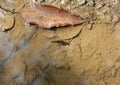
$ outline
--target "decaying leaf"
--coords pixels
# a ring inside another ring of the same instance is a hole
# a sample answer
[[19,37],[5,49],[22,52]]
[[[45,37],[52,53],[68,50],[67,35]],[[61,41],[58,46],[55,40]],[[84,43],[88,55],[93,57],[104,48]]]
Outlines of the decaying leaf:
[[38,26],[38,27],[47,28],[58,27],[71,25],[74,26],[72,25],[82,24],[82,23],[90,21],[90,19],[83,20],[79,20],[79,18],[77,16],[73,15],[69,12],[65,10],[61,9],[58,8],[53,6],[47,5],[38,4],[38,2],[36,5],[36,2],[32,8],[30,5],[29,5],[23,8],[20,12],[20,13],[22,17],[25,21],[26,23],[30,24],[34,24]]

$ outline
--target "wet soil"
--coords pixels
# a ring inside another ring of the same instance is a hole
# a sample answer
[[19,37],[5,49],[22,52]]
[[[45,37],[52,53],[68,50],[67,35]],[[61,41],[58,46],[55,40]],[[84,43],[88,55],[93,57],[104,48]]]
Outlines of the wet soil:
[[[0,3],[0,85],[120,85],[120,42],[120,8],[119,10],[120,4],[120,0],[37,0],[39,1],[31,0],[1,0]],[[93,18],[94,20],[90,22],[85,23],[81,25],[74,26],[60,27],[52,29],[46,29],[40,28],[34,25],[30,25],[28,26],[18,13],[13,12],[19,12],[25,5],[30,3],[32,6],[35,3],[49,4],[69,11],[74,14],[80,17],[80,19]],[[53,42],[51,41],[61,41],[63,42]],[[1,9],[3,8],[8,10]]]

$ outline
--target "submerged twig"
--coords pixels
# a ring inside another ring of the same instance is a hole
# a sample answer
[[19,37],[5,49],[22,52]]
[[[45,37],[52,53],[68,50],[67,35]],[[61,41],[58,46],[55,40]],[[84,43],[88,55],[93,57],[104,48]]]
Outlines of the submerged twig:
[[51,42],[56,43],[58,43],[62,45],[69,45],[73,39],[74,39],[79,36],[82,31],[82,29],[80,29],[80,30],[77,34],[72,37],[67,39],[63,39],[51,41]]
[[[20,13],[15,11],[15,9],[11,9],[11,11],[9,8],[3,7],[0,5],[0,9],[1,9],[7,12],[14,14],[20,14]],[[13,25],[12,26],[8,28],[4,28],[2,29],[4,33],[5,32],[6,32],[10,30],[15,26],[15,21],[16,23],[15,16],[14,18]],[[8,6],[6,2],[4,1],[6,5],[7,6]],[[24,4],[22,8],[26,5]]]
[[5,8],[0,5],[0,8],[5,11],[7,12],[14,13],[15,13],[15,9],[10,10]]
[[12,26],[6,29],[7,28],[3,28],[3,32],[6,32],[12,29],[13,27],[14,29],[16,19],[15,21],[15,16],[13,22]]
[[[19,14],[19,12],[16,12],[14,8],[12,9],[11,10],[1,6],[0,4],[0,8],[5,11],[8,12],[12,13],[13,14]],[[5,0],[4,0],[4,4],[5,3],[8,8],[10,6],[8,4],[7,4]],[[21,7],[22,9],[25,5],[25,4]],[[12,7],[10,7],[10,8],[11,8]]]

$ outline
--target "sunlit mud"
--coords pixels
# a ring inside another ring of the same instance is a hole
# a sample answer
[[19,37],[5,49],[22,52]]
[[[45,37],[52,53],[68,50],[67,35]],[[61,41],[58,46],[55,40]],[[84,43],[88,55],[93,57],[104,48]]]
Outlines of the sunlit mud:
[[[120,0],[0,0],[0,85],[120,85]],[[93,18],[93,20],[89,22],[86,22],[81,25],[73,26],[60,27],[56,27],[52,29],[44,29],[35,25],[30,25],[24,21],[19,12],[28,4],[32,6],[37,3],[48,5],[52,5],[57,7],[68,11],[75,15],[77,15],[80,19]]]

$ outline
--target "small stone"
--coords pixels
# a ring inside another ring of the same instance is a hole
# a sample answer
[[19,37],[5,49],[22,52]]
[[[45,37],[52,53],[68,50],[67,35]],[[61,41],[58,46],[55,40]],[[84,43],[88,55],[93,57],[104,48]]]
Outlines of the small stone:
[[96,8],[98,9],[103,7],[105,4],[102,2],[100,2],[96,4]]
[[7,28],[2,27],[2,28],[3,33],[6,29]]
[[113,2],[113,4],[118,4],[120,1],[120,0],[112,0]]
[[55,2],[55,0],[44,0],[49,3]]
[[116,69],[120,68],[120,63],[115,63],[115,69]]
[[77,1],[79,5],[83,5],[86,4],[87,0],[77,0]]
[[88,24],[87,27],[90,31],[92,27],[92,25],[90,24]]
[[71,6],[69,5],[67,5],[66,8],[67,10],[71,10]]
[[61,4],[65,4],[70,0],[61,0]]
[[43,0],[31,0],[31,2],[35,2],[39,3],[45,1]]
[[113,23],[116,23],[120,20],[119,16],[115,15],[113,15],[112,20]]
[[94,7],[95,3],[95,2],[91,0],[89,1],[88,1],[87,5],[93,7]]

